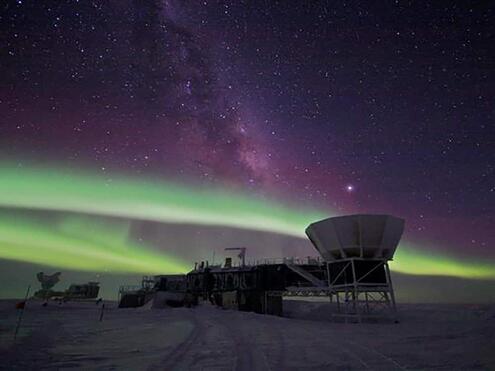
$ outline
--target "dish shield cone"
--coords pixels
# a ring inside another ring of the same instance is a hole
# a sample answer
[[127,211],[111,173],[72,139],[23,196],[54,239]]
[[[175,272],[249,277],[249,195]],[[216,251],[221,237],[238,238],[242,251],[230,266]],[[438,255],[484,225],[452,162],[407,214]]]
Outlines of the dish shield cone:
[[333,261],[342,259],[355,257],[366,258],[375,258],[391,260],[394,254],[403,232],[405,223],[403,219],[388,215],[357,214],[359,215],[352,215],[328,218],[311,224],[306,228],[306,233],[309,238],[322,257],[327,261]]

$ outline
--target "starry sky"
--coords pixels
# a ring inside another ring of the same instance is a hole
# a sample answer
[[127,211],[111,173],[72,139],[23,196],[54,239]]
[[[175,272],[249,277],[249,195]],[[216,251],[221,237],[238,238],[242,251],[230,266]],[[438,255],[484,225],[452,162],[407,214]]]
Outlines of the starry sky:
[[[446,254],[457,259],[477,259],[495,267],[495,131],[494,6],[488,2],[330,1],[305,2],[259,1],[139,1],[135,0],[39,2],[41,1],[5,1],[0,8],[0,158],[3,167],[31,174],[34,168],[87,173],[111,183],[118,177],[171,182],[202,190],[219,190],[290,208],[295,216],[298,210],[329,210],[329,214],[388,213],[407,219],[405,239],[433,254]],[[165,226],[143,225],[143,221],[126,226],[129,234],[142,236]],[[6,201],[1,204],[6,220],[21,212]],[[195,255],[179,246],[169,246],[169,252],[187,258]],[[210,245],[218,240],[218,234],[232,233],[222,229],[216,234],[205,230]],[[39,211],[30,216],[26,206],[20,218],[40,220]],[[265,247],[264,255],[275,255],[278,250]],[[60,210],[45,212],[56,219]],[[202,228],[189,227],[194,235]]]

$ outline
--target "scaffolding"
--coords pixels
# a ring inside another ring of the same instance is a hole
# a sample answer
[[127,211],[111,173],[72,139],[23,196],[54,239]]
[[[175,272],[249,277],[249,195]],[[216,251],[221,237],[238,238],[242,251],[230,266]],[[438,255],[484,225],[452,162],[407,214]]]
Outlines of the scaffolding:
[[397,321],[397,314],[395,297],[390,275],[390,271],[387,259],[377,259],[349,258],[333,262],[327,262],[326,266],[327,270],[328,286],[331,298],[331,300],[335,300],[337,307],[337,312],[335,316],[353,320],[360,322],[364,319],[376,317],[389,317]]

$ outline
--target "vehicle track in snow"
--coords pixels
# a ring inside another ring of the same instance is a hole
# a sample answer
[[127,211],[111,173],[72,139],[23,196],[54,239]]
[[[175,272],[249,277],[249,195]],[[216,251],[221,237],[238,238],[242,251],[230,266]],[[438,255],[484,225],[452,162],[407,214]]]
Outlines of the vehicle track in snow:
[[233,370],[238,371],[246,371],[253,370],[268,371],[272,370],[265,353],[259,340],[263,337],[263,329],[259,322],[254,318],[255,314],[232,311],[223,311],[222,317],[217,317],[217,325],[224,328],[233,344],[236,356]]
[[186,356],[197,340],[201,332],[201,330],[195,311],[188,311],[187,313],[189,314],[187,320],[191,321],[193,325],[193,329],[183,342],[180,343],[169,352],[166,357],[158,364],[153,365],[148,368],[149,371],[159,369],[169,370],[182,369],[184,361]]
[[[387,370],[406,370],[406,367],[402,366],[399,362],[383,353],[372,347],[357,343],[357,342],[349,340],[344,341],[352,347],[356,348],[362,352],[363,350],[367,353],[373,355],[369,358],[374,359],[378,357],[379,361],[378,362],[379,366],[382,367],[387,366]],[[372,364],[376,364],[376,360],[372,363]],[[368,367],[372,369],[375,367]],[[380,365],[383,364],[383,366]]]
[[[187,319],[194,325],[193,329],[183,342],[173,348],[161,362],[152,366],[148,369],[185,370],[224,370],[247,371],[255,370],[270,371],[285,369],[285,345],[282,339],[283,335],[280,329],[283,324],[277,324],[277,326],[267,326],[267,323],[273,323],[267,317],[254,314],[227,310],[214,307],[205,306],[193,309]],[[267,354],[274,356],[269,358]]]
[[[191,332],[184,341],[171,350],[159,365],[154,365],[150,370],[160,369],[169,370],[204,370],[202,371],[213,370],[217,371],[224,370],[232,370],[236,369],[236,360],[243,356],[228,330],[223,324],[218,315],[227,313],[219,308],[206,306],[196,308],[190,311],[192,314],[188,318],[194,326]],[[243,359],[242,362],[249,361],[249,359]]]
[[[229,310],[206,306],[187,311],[187,318],[193,325],[193,329],[184,341],[171,350],[159,365],[155,365],[149,369],[184,370],[229,370],[242,371],[259,370],[263,371],[286,370],[295,370],[299,367],[310,367],[316,369],[340,369],[344,368],[374,370],[406,370],[399,362],[374,348],[350,339],[347,333],[351,326],[335,328],[332,323],[318,324],[311,322],[285,319]],[[322,352],[324,357],[313,357],[314,352]],[[287,367],[288,362],[294,367]]]
[[363,344],[353,339],[349,339],[349,335],[355,331],[356,324],[341,325],[329,322],[316,324],[313,320],[305,323],[303,332],[292,336],[286,336],[285,338],[290,339],[298,334],[300,343],[304,343],[308,346],[301,348],[301,353],[309,352],[313,348],[318,348],[318,352],[324,355],[319,357],[319,361],[311,358],[312,366],[317,369],[334,370],[345,369],[370,370],[405,370],[406,368],[393,358],[384,354],[373,347]]

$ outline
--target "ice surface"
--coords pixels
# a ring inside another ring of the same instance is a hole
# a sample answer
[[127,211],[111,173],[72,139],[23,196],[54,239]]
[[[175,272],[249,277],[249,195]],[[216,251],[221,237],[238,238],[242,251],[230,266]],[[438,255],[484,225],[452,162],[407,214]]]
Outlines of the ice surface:
[[342,370],[366,369],[385,370],[415,369],[426,370],[495,370],[495,305],[459,305],[409,304],[399,306],[401,322],[397,324],[389,323],[347,324],[329,322],[328,303],[291,301],[284,303],[288,318],[275,317],[220,309],[206,304],[192,309],[180,308],[150,309],[117,309],[115,303],[108,303],[103,320],[99,322],[100,307],[87,303],[50,304],[43,308],[40,302],[28,302],[17,341],[13,344],[13,336],[17,315],[13,301],[0,301],[0,369],[13,370],[39,369],[130,370]]

